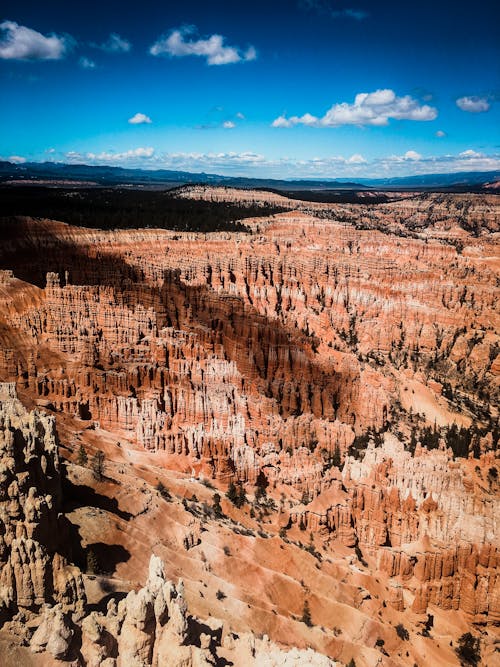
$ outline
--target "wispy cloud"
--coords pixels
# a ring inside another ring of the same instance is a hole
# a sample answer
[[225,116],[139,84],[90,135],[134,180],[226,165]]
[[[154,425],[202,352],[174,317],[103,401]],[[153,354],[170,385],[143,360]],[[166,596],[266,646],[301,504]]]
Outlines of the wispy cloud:
[[482,159],[486,157],[483,153],[475,151],[471,149],[466,150],[459,153],[459,158],[470,160],[473,159]]
[[366,11],[361,9],[357,9],[347,8],[349,9],[337,10],[333,10],[330,15],[334,18],[349,18],[354,19],[360,21],[366,19],[370,14]]
[[358,165],[367,163],[366,159],[360,154],[353,154],[351,157],[346,160],[347,165],[348,164],[356,164]]
[[[197,30],[195,26],[185,26],[171,31],[167,36],[162,37],[150,47],[149,51],[153,56],[164,55],[175,57],[196,56],[205,58],[208,65],[222,65],[255,60],[257,56],[256,48],[249,46],[245,51],[238,47],[226,45],[224,37],[215,33],[206,39],[196,38]],[[191,36],[195,37],[192,39],[185,39]]]
[[245,168],[251,165],[266,165],[266,159],[261,155],[251,152],[214,152],[206,153],[196,152],[160,153],[151,147],[140,147],[121,152],[110,151],[92,152],[70,151],[63,155],[64,160],[71,163],[84,163],[96,165],[106,165],[138,166],[149,168],[164,168],[202,170],[206,169]]
[[107,39],[103,42],[99,44],[95,43],[91,43],[91,47],[97,48],[103,51],[110,53],[125,53],[130,51],[132,47],[131,43],[126,39],[122,37],[116,33],[111,33]]
[[298,0],[298,6],[304,10],[313,11],[322,15],[327,15],[334,19],[341,18],[353,19],[359,21],[366,19],[369,15],[369,12],[363,9],[357,8],[350,8],[340,9],[336,8],[334,4],[328,0]]
[[395,175],[439,173],[458,173],[466,171],[487,171],[500,169],[500,154],[488,155],[469,149],[456,155],[428,156],[423,156],[411,150],[400,156],[395,155],[375,160],[371,163],[371,173],[379,175],[384,172]]
[[79,66],[83,68],[84,69],[95,69],[96,67],[96,63],[92,60],[86,57],[81,57],[78,62]]
[[461,110],[472,113],[476,113],[487,112],[490,108],[490,103],[487,97],[473,96],[465,96],[457,99],[456,104]]
[[390,119],[399,120],[427,121],[434,120],[438,114],[436,109],[426,104],[422,105],[414,98],[409,95],[398,97],[392,89],[381,89],[371,93],[357,93],[353,105],[345,102],[334,104],[323,117],[317,117],[309,113],[299,116],[288,117],[281,115],[273,121],[272,126],[280,128],[294,126],[299,124],[314,127],[338,127],[343,125],[372,126],[386,126]]
[[25,60],[57,60],[62,59],[74,41],[68,36],[60,36],[53,33],[47,36],[37,31],[12,21],[5,21],[0,24],[0,58],[4,59]]
[[445,131],[441,130],[439,130],[435,132],[435,136],[438,138],[443,138],[447,136]]
[[153,147],[139,147],[124,152],[104,151],[98,153],[90,152],[69,151],[64,154],[64,158],[71,163],[83,163],[99,165],[107,164],[122,165],[126,166],[132,164],[143,166],[143,162],[149,160],[154,157],[155,151]]
[[26,162],[26,158],[16,155],[12,155],[7,158],[9,162],[16,164],[22,164]]
[[128,119],[128,123],[131,124],[135,125],[140,124],[151,124],[152,122],[151,118],[145,114],[139,112],[135,114],[135,115]]
[[215,130],[223,128],[224,129],[233,129],[238,125],[234,121],[230,120],[223,121],[214,121],[203,123],[198,124],[194,126],[194,129],[199,130]]

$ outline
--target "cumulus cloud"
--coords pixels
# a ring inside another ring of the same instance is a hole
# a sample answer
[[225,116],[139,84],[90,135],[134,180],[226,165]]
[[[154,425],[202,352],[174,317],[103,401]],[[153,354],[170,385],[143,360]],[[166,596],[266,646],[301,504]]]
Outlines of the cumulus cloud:
[[[255,60],[258,54],[252,45],[244,51],[237,47],[226,45],[224,36],[214,34],[205,39],[196,37],[196,27],[188,26],[172,30],[167,36],[162,37],[150,47],[149,51],[153,56],[166,55],[173,57],[195,56],[204,57],[208,65],[222,65],[246,61]],[[185,39],[192,35],[194,39]]]
[[4,59],[27,60],[58,60],[64,57],[71,43],[71,38],[64,36],[59,36],[53,33],[47,36],[25,26],[22,26],[12,21],[5,21],[0,24],[0,58]]
[[125,53],[131,51],[131,43],[126,39],[122,37],[116,33],[111,33],[106,41],[100,44],[93,43],[91,44],[93,47],[109,53]]
[[442,131],[443,130],[439,130],[435,132],[435,136],[438,138],[442,138],[446,136],[446,132]]
[[272,127],[291,127],[300,124],[313,127],[338,127],[343,125],[372,126],[386,126],[390,119],[399,120],[427,121],[434,120],[438,115],[436,109],[426,104],[422,105],[414,98],[409,95],[398,97],[392,89],[380,89],[370,93],[357,93],[353,105],[345,102],[334,104],[323,117],[317,117],[309,113],[299,116],[292,116],[288,118],[283,114],[272,122]]
[[137,124],[148,124],[152,123],[152,121],[150,117],[145,114],[139,112],[135,114],[135,115],[128,119],[128,123],[136,125]]
[[223,122],[223,128],[228,129],[232,129],[237,126],[236,125],[233,121],[229,120]]
[[472,96],[465,96],[457,99],[456,104],[461,110],[472,113],[476,113],[487,112],[490,108],[490,103],[486,97]]
[[272,122],[272,127],[279,128],[287,128],[292,126],[292,122],[288,119],[287,120],[286,116],[283,114],[278,117]]
[[8,157],[8,161],[15,164],[22,164],[26,162],[26,158],[16,155],[12,155]]
[[404,158],[408,160],[412,160],[417,161],[422,159],[422,155],[417,152],[413,150],[409,150],[404,154]]
[[96,63],[90,59],[86,57],[81,57],[78,62],[79,66],[83,68],[84,69],[95,69],[96,67]]

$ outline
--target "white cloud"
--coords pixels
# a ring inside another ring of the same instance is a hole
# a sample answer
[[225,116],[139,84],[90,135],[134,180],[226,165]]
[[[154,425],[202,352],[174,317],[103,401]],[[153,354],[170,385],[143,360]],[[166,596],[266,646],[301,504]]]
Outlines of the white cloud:
[[243,120],[245,119],[245,115],[243,113],[239,112],[236,113],[236,118],[241,119],[239,120]]
[[197,152],[185,153],[181,152],[161,155],[158,160],[168,168],[175,169],[198,171],[210,171],[214,172],[233,171],[243,173],[249,169],[264,167],[273,162],[267,160],[263,155],[257,154],[250,151],[240,152],[217,152],[201,153]]
[[90,59],[86,57],[81,57],[78,62],[79,66],[83,68],[84,69],[95,69],[96,67],[96,63]]
[[244,53],[244,57],[242,58],[246,61],[252,61],[257,59],[257,51],[254,46],[249,46],[245,52]]
[[232,121],[228,120],[228,121],[223,122],[223,128],[228,129],[232,129],[236,127],[236,124]]
[[352,164],[365,164],[366,162],[365,158],[362,155],[358,154],[353,154],[347,161],[347,163]]
[[105,164],[111,164],[129,166],[135,166],[133,165],[143,166],[144,161],[147,161],[154,157],[155,151],[153,147],[140,147],[123,152],[103,151],[99,153],[89,152],[84,153],[75,151],[65,152],[65,158],[71,163],[86,163],[98,165]]
[[408,160],[412,160],[417,161],[422,159],[422,155],[417,152],[413,150],[409,150],[405,153],[404,158]]
[[243,53],[239,47],[228,46],[224,44],[225,37],[215,34],[205,39],[198,39],[186,40],[185,38],[191,35],[196,35],[196,29],[193,25],[172,30],[169,35],[161,38],[151,46],[149,52],[156,56],[165,54],[174,57],[194,56],[205,57],[208,65],[220,65],[255,60],[258,55],[255,49],[252,45]]
[[290,127],[300,124],[313,127],[338,127],[343,125],[372,126],[386,126],[390,119],[401,120],[426,121],[434,120],[438,115],[436,109],[426,104],[422,105],[408,94],[400,98],[390,89],[380,89],[370,93],[357,93],[353,104],[345,103],[334,104],[323,117],[317,117],[307,113],[301,116],[292,116],[288,118],[283,114],[272,122],[272,127]]
[[470,96],[464,96],[456,100],[456,104],[461,110],[472,113],[476,113],[487,112],[490,108],[490,103],[486,97]]
[[106,41],[100,44],[92,43],[93,48],[97,48],[109,53],[125,53],[131,51],[131,43],[126,39],[122,37],[116,33],[111,33]]
[[135,115],[128,119],[128,123],[133,124],[148,124],[152,123],[152,121],[150,117],[142,113],[137,112]]
[[471,149],[469,149],[459,153],[459,157],[468,159],[473,158],[483,158],[486,156],[485,155],[479,152],[477,152]]
[[443,130],[439,130],[435,132],[435,136],[438,138],[442,138],[446,136],[446,132],[442,131]]
[[46,36],[34,30],[11,21],[5,21],[0,24],[1,37],[0,42],[0,58],[5,59],[30,60],[57,60],[63,58],[71,43],[71,38],[60,36],[53,33],[48,36]]
[[17,155],[13,155],[9,157],[8,156],[8,161],[15,164],[21,164],[26,162],[26,158]]
[[[367,178],[393,177],[411,175],[445,173],[458,173],[466,171],[491,171],[500,169],[500,154],[486,155],[470,149],[456,155],[448,155],[424,157],[419,155],[414,151],[408,151],[404,154],[384,157],[368,160],[357,153],[347,158],[340,155],[302,159],[292,157],[268,158],[263,155],[249,151],[237,152],[180,152],[176,153],[160,152],[151,147],[141,147],[120,152],[111,151],[93,152],[67,152],[64,157],[66,162],[135,167],[147,169],[167,169],[244,176],[286,178],[346,178],[353,180]],[[58,154],[55,159],[61,160]]]
[[292,123],[283,115],[281,115],[272,122],[272,127],[282,128],[285,127],[291,127]]

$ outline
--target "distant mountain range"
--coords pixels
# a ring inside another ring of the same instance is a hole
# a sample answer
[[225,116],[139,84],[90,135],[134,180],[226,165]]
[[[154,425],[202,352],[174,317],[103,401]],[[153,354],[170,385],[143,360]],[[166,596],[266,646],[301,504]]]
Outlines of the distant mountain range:
[[56,185],[63,181],[79,182],[86,185],[92,184],[101,186],[126,185],[133,187],[171,187],[191,183],[201,183],[246,188],[270,188],[284,191],[303,190],[351,190],[386,189],[395,190],[416,189],[477,190],[500,179],[500,171],[430,174],[393,178],[376,179],[362,178],[355,182],[344,179],[330,179],[314,180],[304,179],[288,180],[226,176],[215,174],[197,173],[169,170],[151,170],[133,169],[111,166],[96,166],[81,164],[74,165],[48,162],[40,163],[32,162],[17,164],[6,161],[0,161],[0,183],[8,181],[29,181],[52,182]]
[[432,174],[426,174],[395,178],[373,179],[361,179],[362,183],[376,188],[389,187],[406,188],[404,187],[416,188],[420,187],[429,188],[471,186],[482,186],[500,179],[500,171],[477,172],[467,172]]

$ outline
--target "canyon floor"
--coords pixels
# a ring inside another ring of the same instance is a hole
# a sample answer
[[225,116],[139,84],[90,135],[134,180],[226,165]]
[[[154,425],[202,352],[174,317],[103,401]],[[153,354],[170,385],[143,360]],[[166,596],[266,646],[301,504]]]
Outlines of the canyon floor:
[[49,218],[9,217],[0,221],[0,656],[3,664],[50,665],[340,665],[355,666],[500,665],[500,490],[498,453],[500,364],[499,257],[500,212],[497,195],[394,193],[384,203],[334,204],[293,200],[272,192],[194,186],[176,191],[181,200],[236,205],[252,212],[235,227],[216,232],[74,226]]

